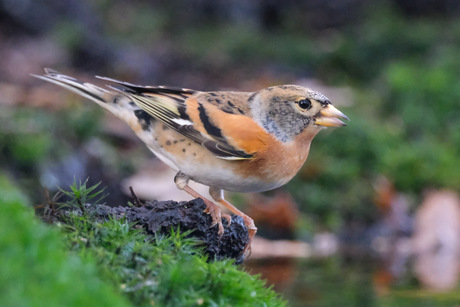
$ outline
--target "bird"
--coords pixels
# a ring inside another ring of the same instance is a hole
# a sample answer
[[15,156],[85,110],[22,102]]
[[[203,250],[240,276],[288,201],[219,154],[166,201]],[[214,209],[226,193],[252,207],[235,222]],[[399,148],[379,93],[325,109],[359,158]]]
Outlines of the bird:
[[[253,92],[223,91],[201,91],[177,87],[155,86],[142,86],[106,77],[95,77],[110,83],[104,88],[77,79],[46,67],[45,74],[33,76],[58,85],[93,101],[127,123],[135,133],[158,158],[176,172],[174,179],[177,188],[186,192],[196,198],[201,198],[206,205],[205,212],[211,215],[212,221],[211,227],[217,226],[217,231],[220,237],[225,231],[222,222],[224,217],[230,225],[231,216],[221,211],[221,205],[237,216],[241,216],[248,231],[249,240],[243,251],[243,255],[248,252],[257,229],[252,218],[242,212],[224,198],[224,191],[244,192],[261,192],[275,189],[289,182],[297,173],[304,164],[309,154],[311,142],[318,132],[327,127],[338,127],[347,125],[340,119],[349,120],[347,116],[332,105],[329,99],[321,93],[299,85],[283,85],[273,86]],[[189,186],[190,179],[209,187],[210,200],[201,195]]]

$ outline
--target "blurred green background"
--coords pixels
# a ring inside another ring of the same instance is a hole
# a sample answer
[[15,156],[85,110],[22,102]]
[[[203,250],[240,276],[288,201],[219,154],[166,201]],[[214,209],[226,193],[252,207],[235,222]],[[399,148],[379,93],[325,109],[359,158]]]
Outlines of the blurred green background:
[[[307,284],[317,287],[318,299],[309,302],[313,305],[333,306],[326,294],[339,288],[342,293],[334,305],[420,306],[421,281],[391,270],[390,294],[364,288],[345,286],[346,276],[358,273],[360,282],[380,285],[371,274],[373,270],[349,273],[347,261],[385,259],[372,248],[375,237],[411,237],[414,215],[428,190],[447,189],[460,192],[460,4],[456,1],[349,0],[279,1],[184,1],[145,1],[101,0],[93,1],[49,0],[39,1],[0,1],[0,168],[35,204],[43,201],[43,186],[52,191],[70,185],[74,178],[102,183],[109,187],[111,203],[122,204],[129,200],[120,187],[121,180],[133,174],[151,155],[139,142],[123,132],[114,132],[103,111],[80,98],[30,77],[30,73],[40,74],[44,66],[88,80],[94,75],[102,75],[141,84],[168,85],[204,90],[255,90],[276,84],[293,83],[308,85],[321,91],[352,120],[346,128],[325,130],[316,137],[305,167],[283,190],[291,194],[302,213],[295,226],[294,238],[310,241],[320,232],[333,233],[349,253],[325,261],[323,270],[314,269],[319,263],[305,264],[305,274],[317,274],[322,282],[314,283],[314,276]],[[451,306],[455,299],[450,291],[446,296],[429,296],[425,306],[440,306],[440,300]],[[393,201],[385,199],[386,194],[399,195],[405,199],[402,212],[394,213]],[[292,288],[281,288],[295,305],[302,301]],[[336,274],[344,275],[342,286],[323,282]],[[401,287],[409,292],[391,292],[392,287]],[[362,245],[366,251],[356,258],[355,249],[362,251]],[[403,222],[387,222],[390,216]],[[235,202],[248,203],[235,195]],[[389,188],[381,188],[382,178]]]

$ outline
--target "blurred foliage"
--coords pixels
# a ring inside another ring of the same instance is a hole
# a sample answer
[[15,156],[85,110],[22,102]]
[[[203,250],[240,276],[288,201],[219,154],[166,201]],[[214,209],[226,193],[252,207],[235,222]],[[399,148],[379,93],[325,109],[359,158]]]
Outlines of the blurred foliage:
[[[460,124],[460,111],[458,107],[460,99],[460,80],[458,73],[460,66],[460,60],[458,56],[449,53],[431,60],[426,59],[417,63],[397,62],[389,66],[384,72],[388,87],[393,89],[388,92],[385,99],[389,102],[381,106],[385,118],[400,126],[399,137],[407,141],[400,144],[399,148],[392,148],[384,161],[384,169],[396,179],[396,183],[404,189],[413,189],[418,190],[427,186],[446,187],[456,189],[460,186],[460,178],[458,171],[460,164],[458,157],[460,153],[460,142],[459,138]],[[403,153],[397,161],[394,157],[395,153]],[[458,43],[460,50],[460,39]]]
[[343,32],[342,44],[320,64],[319,75],[332,81],[346,80],[354,84],[356,91],[356,101],[352,108],[341,108],[352,119],[348,127],[334,130],[331,134],[317,136],[313,143],[312,149],[304,171],[289,188],[303,205],[304,211],[312,213],[334,230],[350,221],[374,221],[378,215],[375,205],[371,206],[374,191],[372,186],[378,176],[383,175],[390,179],[399,191],[419,196],[425,188],[450,188],[458,191],[460,186],[460,162],[458,158],[460,153],[460,111],[458,107],[460,99],[460,78],[458,74],[460,63],[460,36],[454,34],[460,32],[460,21],[453,19],[429,18],[410,19],[388,8],[379,7],[363,23]]
[[0,167],[9,173],[14,174],[24,187],[28,196],[35,198],[43,188],[39,185],[47,182],[40,182],[40,177],[47,168],[68,156],[73,152],[76,146],[82,146],[92,138],[99,129],[101,111],[93,108],[86,108],[80,104],[71,107],[51,111],[46,109],[19,107],[13,109],[0,106]]
[[0,109],[0,127],[2,132],[0,135],[0,155],[4,157],[0,161],[17,163],[16,167],[21,168],[32,168],[36,167],[49,156],[51,152],[55,152],[70,151],[75,144],[81,143],[93,136],[99,127],[100,110],[92,108],[86,108],[80,104],[57,111],[51,111],[44,109],[21,107],[13,109],[2,107]]
[[2,108],[0,113],[1,121],[2,134],[0,134],[0,145],[1,153],[4,158],[0,161],[13,161],[17,162],[19,168],[30,168],[37,164],[46,157],[52,145],[51,139],[51,135],[44,132],[51,128],[49,125],[46,112],[29,109],[17,110],[13,110]]

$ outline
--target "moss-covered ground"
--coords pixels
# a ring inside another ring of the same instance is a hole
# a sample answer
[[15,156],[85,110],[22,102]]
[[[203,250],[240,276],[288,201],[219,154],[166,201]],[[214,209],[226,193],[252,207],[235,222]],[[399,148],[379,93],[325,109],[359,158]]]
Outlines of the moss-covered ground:
[[[231,261],[210,261],[196,245],[195,241],[173,229],[170,236],[148,236],[141,230],[123,220],[112,219],[101,223],[90,215],[70,213],[62,217],[65,222],[49,226],[36,218],[26,198],[5,176],[0,176],[0,258],[2,262],[0,276],[2,306],[207,306],[284,306],[285,302],[257,276],[249,275]],[[53,205],[71,208],[83,200],[91,201],[96,191],[82,184],[69,191],[74,197],[68,202]],[[46,206],[45,216],[58,209]]]

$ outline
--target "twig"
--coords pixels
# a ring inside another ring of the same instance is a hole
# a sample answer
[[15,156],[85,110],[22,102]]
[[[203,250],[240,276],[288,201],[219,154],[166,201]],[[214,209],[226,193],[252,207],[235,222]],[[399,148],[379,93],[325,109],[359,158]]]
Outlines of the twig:
[[131,195],[133,198],[133,202],[136,207],[142,207],[143,205],[143,204],[134,192],[133,188],[132,187],[131,185],[129,188],[129,189],[131,193]]

